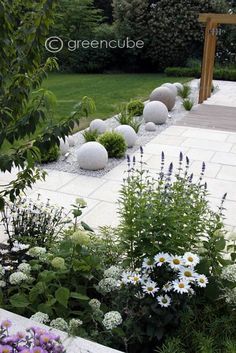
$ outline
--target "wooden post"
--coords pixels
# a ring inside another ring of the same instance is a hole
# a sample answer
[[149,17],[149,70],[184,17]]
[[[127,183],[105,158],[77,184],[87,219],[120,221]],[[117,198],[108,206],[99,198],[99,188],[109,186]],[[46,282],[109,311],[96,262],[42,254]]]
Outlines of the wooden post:
[[209,60],[209,70],[208,74],[207,91],[207,97],[205,98],[209,98],[211,95],[212,85],[214,68],[215,58],[216,47],[217,33],[217,24],[215,23],[212,24],[211,35],[210,49]]
[[202,64],[201,73],[200,89],[199,94],[199,103],[203,103],[207,96],[207,86],[208,78],[207,78],[209,63],[210,40],[210,36],[211,22],[210,17],[207,21],[205,30],[205,34],[204,47]]

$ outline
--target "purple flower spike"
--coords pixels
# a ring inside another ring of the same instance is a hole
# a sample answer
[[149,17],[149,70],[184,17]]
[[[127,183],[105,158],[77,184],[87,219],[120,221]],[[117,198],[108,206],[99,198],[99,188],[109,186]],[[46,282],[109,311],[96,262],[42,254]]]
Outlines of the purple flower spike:
[[135,167],[136,160],[135,156],[133,156],[133,164]]
[[190,163],[188,156],[186,156],[186,163],[188,167]]
[[173,163],[171,162],[169,166],[169,174],[171,175],[173,171]]
[[203,162],[202,165],[202,173],[204,173],[205,172],[206,166],[205,162]]
[[225,193],[222,198],[223,201],[225,201],[227,196],[227,193]]
[[180,152],[179,159],[180,163],[181,162],[183,161],[183,154],[184,153]]
[[161,157],[162,162],[164,162],[165,156],[164,152],[162,150]]
[[192,173],[189,178],[189,182],[192,183],[193,177],[193,173]]
[[140,146],[140,152],[142,156],[144,153],[143,148],[144,147]]

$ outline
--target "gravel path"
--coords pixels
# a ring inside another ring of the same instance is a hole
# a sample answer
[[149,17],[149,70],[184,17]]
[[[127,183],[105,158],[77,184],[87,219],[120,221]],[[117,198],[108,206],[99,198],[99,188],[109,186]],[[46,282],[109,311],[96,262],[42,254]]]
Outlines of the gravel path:
[[[76,157],[76,153],[79,147],[84,143],[84,139],[82,134],[83,130],[73,135],[76,142],[75,146],[70,148],[68,157],[62,156],[55,162],[48,164],[42,165],[43,169],[48,170],[55,170],[84,175],[92,176],[97,177],[101,177],[111,170],[123,161],[126,157],[119,159],[113,158],[109,158],[108,164],[105,169],[97,171],[88,171],[80,168]],[[126,155],[131,154],[138,150],[140,146],[144,146],[151,140],[159,134],[164,130],[182,118],[187,114],[186,110],[182,107],[182,103],[179,97],[177,97],[176,104],[173,110],[169,113],[169,117],[166,123],[162,125],[157,126],[157,130],[153,132],[149,132],[145,130],[145,125],[143,122],[140,128],[138,134],[138,138],[135,146],[127,149]],[[192,90],[191,96],[190,98],[194,100],[195,104],[197,104],[198,94],[198,80],[194,80],[190,83]],[[114,116],[111,118],[105,121],[108,129],[113,129],[119,125]]]

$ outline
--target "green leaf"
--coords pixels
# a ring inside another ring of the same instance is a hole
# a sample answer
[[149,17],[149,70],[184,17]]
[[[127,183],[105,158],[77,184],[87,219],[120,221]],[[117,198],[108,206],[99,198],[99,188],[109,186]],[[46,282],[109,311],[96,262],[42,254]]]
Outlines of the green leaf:
[[90,299],[89,297],[83,294],[82,294],[75,292],[71,292],[70,297],[71,295],[71,298],[82,300],[86,300],[86,301]]
[[10,298],[10,302],[13,307],[19,308],[23,308],[27,307],[30,303],[26,295],[18,293],[14,295]]
[[222,237],[220,238],[216,241],[215,246],[218,251],[223,251],[225,249],[226,243],[225,239]]
[[62,287],[60,288],[58,288],[55,293],[55,296],[58,302],[65,307],[69,306],[68,305],[68,301],[70,297],[70,292],[68,288]]

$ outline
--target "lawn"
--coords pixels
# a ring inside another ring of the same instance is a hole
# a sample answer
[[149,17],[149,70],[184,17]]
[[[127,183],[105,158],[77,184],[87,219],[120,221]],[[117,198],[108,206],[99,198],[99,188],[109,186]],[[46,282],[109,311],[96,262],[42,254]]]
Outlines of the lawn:
[[[96,118],[106,119],[116,114],[119,110],[120,103],[129,102],[131,98],[136,98],[144,100],[148,99],[150,92],[155,88],[166,82],[188,82],[188,78],[169,77],[163,74],[50,74],[48,78],[43,84],[44,88],[51,90],[57,97],[58,101],[56,119],[62,118],[68,115],[73,109],[73,105],[80,101],[82,97],[86,95],[93,98],[96,104],[96,111],[92,118],[98,117]],[[87,127],[90,119],[81,122],[81,128]]]

